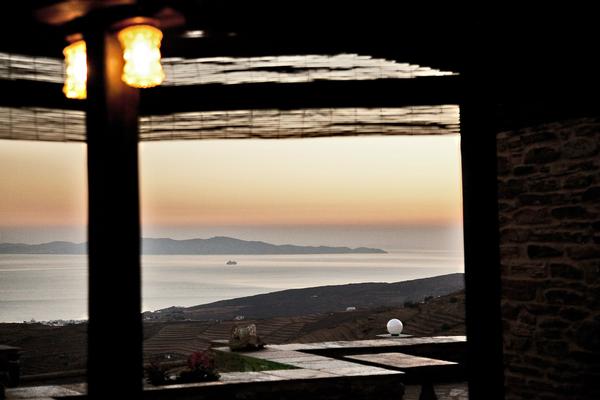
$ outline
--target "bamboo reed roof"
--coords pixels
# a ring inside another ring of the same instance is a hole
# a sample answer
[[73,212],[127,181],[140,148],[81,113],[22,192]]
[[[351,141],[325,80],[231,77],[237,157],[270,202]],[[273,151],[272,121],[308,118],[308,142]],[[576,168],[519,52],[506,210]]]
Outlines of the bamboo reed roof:
[[[291,138],[360,135],[428,135],[455,134],[459,132],[458,92],[460,75],[453,58],[444,56],[455,35],[450,31],[443,40],[417,32],[418,20],[405,19],[400,28],[388,23],[396,20],[390,15],[379,14],[381,25],[374,21],[371,29],[355,31],[354,19],[368,16],[352,9],[347,20],[328,10],[300,23],[270,19],[263,11],[272,6],[264,2],[240,5],[234,2],[192,1],[148,1],[156,16],[177,28],[166,30],[163,45],[163,64],[167,78],[161,87],[142,91],[140,126],[140,140],[164,140],[238,138]],[[11,2],[12,13],[28,24],[16,29],[23,33],[0,45],[0,139],[67,141],[85,141],[85,101],[66,100],[61,93],[64,69],[61,53],[65,33],[88,15],[133,5],[134,1],[80,2],[48,0],[27,12],[23,6]],[[417,35],[410,40],[396,43],[392,46],[384,39],[393,34],[406,37],[411,32]],[[308,9],[296,10],[300,16],[312,15]],[[444,21],[441,15],[430,20],[430,24]],[[312,7],[317,3],[308,2],[305,7]]]

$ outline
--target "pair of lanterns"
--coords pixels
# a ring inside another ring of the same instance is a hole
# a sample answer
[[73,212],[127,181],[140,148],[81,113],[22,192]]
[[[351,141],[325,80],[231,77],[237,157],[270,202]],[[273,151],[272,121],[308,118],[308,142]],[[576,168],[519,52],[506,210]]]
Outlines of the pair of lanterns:
[[[139,88],[153,87],[161,84],[165,77],[161,62],[160,46],[162,38],[162,32],[156,27],[144,24],[128,26],[118,32],[118,39],[123,49],[123,57],[125,62],[122,76],[122,80],[128,85]],[[65,57],[66,69],[66,77],[63,91],[67,98],[80,99],[85,99],[87,95],[86,85],[87,81],[87,67],[86,44],[84,40],[79,40],[72,43],[64,49],[63,53]]]

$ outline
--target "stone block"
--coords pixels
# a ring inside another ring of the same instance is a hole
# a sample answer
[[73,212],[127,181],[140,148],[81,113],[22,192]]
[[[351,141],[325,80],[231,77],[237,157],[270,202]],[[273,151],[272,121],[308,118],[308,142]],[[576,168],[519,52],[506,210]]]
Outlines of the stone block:
[[569,352],[569,347],[567,342],[560,340],[541,340],[536,342],[536,347],[540,355],[548,356],[553,357],[562,357],[566,356]]
[[557,179],[543,179],[539,180],[536,180],[528,182],[527,189],[532,192],[552,192],[560,189],[561,186],[560,183]]
[[594,352],[600,352],[600,322],[591,320],[593,321],[583,321],[577,328],[575,332],[575,339],[578,346],[584,349]]
[[510,162],[508,158],[499,156],[498,158],[497,156],[497,173],[501,175],[507,174],[510,170]]
[[513,170],[513,174],[516,176],[525,176],[530,175],[536,172],[537,168],[533,165],[517,165]]
[[509,331],[512,337],[519,338],[519,337],[530,338],[532,337],[535,331],[535,326],[521,323],[517,323],[512,325],[509,330]]
[[562,193],[542,194],[537,194],[525,193],[518,196],[519,203],[525,206],[530,206],[537,205],[546,206],[554,204],[563,204],[568,203],[571,199],[571,197],[567,195]]
[[595,180],[590,176],[586,176],[576,175],[565,178],[563,185],[563,188],[568,189],[578,189],[585,188],[591,185]]
[[518,195],[525,191],[525,181],[518,179],[509,179],[505,181],[500,180],[498,183],[498,194],[499,198],[508,199],[513,198]]
[[516,278],[525,278],[538,279],[543,279],[547,278],[548,274],[546,266],[542,264],[517,263],[519,264],[512,265],[510,269],[511,277]]
[[550,264],[549,268],[551,277],[556,278],[560,278],[578,280],[583,279],[583,271],[575,266],[568,264],[558,263]]
[[500,237],[502,242],[512,242],[521,243],[527,241],[529,237],[530,231],[526,229],[507,228],[500,231]]
[[550,318],[552,319],[547,319],[540,322],[536,331],[536,337],[540,338],[549,339],[563,339],[567,328],[570,326],[570,323],[565,322],[557,318]]
[[535,299],[537,292],[538,288],[538,284],[534,281],[506,280],[502,281],[502,289],[503,297],[510,300],[523,301],[530,301]]
[[527,248],[527,253],[530,259],[534,259],[549,258],[558,257],[563,255],[563,251],[555,247],[548,246],[542,245],[529,245]]
[[559,308],[559,306],[542,303],[530,303],[525,306],[525,307],[528,311],[539,316],[540,315],[554,315],[558,312]]
[[594,262],[592,261],[582,265],[584,272],[585,277],[585,281],[590,284],[597,284],[600,280],[600,262]]
[[584,260],[595,259],[600,258],[600,246],[594,245],[580,245],[578,246],[572,246],[567,248],[567,253],[569,257],[575,260]]
[[514,221],[520,224],[534,225],[545,224],[552,222],[547,209],[539,208],[523,208],[514,213]]
[[554,217],[560,219],[585,219],[589,218],[589,214],[585,208],[580,206],[566,206],[564,207],[559,207],[552,209],[551,214]]
[[564,307],[559,311],[559,316],[564,319],[571,321],[578,321],[587,318],[589,315],[589,311],[581,308],[569,307]]
[[588,188],[585,192],[584,192],[582,197],[583,201],[588,202],[595,202],[600,201],[600,186],[596,186]]
[[532,342],[528,335],[523,335],[519,337],[512,335],[507,339],[506,348],[512,350],[520,351],[524,351],[530,349],[532,345]]
[[582,162],[576,162],[571,164],[567,166],[566,171],[571,172],[591,172],[596,171],[598,170],[598,166],[592,161],[584,161]]
[[524,324],[531,325],[535,325],[537,321],[537,316],[526,309],[522,309],[518,317],[518,321]]
[[[557,231],[557,227],[553,229],[540,231],[534,231],[530,237],[531,241],[538,242],[545,242],[568,243],[583,243],[587,242],[591,239],[591,235],[578,232],[564,231]],[[566,227],[562,226],[559,228],[563,229]]]
[[577,138],[569,141],[563,145],[563,155],[567,158],[581,158],[593,156],[597,153],[598,149],[597,143],[593,140],[585,138]]
[[533,164],[549,163],[550,162],[555,161],[560,158],[561,154],[556,148],[552,147],[537,147],[528,151],[525,155],[524,160],[526,163]]
[[265,344],[260,338],[257,334],[256,324],[250,324],[246,326],[234,326],[231,332],[229,342],[229,349],[236,351],[242,351],[255,350],[264,348]]
[[544,373],[537,369],[532,368],[528,366],[518,365],[512,365],[508,364],[508,370],[516,374],[528,376],[538,377],[542,377]]
[[521,255],[521,250],[519,246],[506,246],[502,245],[500,248],[500,254],[501,258],[505,259],[506,258],[517,257]]
[[544,298],[551,304],[576,305],[582,305],[585,301],[585,297],[580,293],[575,291],[564,289],[547,289],[544,294]]
[[533,144],[536,143],[554,141],[558,139],[557,133],[550,131],[536,131],[531,133],[522,135],[521,138],[521,142],[525,145]]
[[502,315],[504,319],[512,320],[516,319],[519,313],[522,308],[520,305],[516,305],[511,303],[505,303],[507,304],[502,304]]

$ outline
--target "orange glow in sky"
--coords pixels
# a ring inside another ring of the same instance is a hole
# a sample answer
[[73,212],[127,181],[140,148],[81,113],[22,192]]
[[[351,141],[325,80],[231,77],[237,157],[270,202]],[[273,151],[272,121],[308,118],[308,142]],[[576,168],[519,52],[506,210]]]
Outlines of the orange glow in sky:
[[[460,141],[459,136],[415,137],[397,137],[358,137],[313,139],[190,141],[144,143],[140,145],[142,217],[143,223],[155,226],[234,225],[308,225],[331,224],[339,225],[456,224],[461,222]],[[11,141],[0,141],[0,227],[17,226],[51,226],[84,225],[86,220],[86,199],[85,144]]]

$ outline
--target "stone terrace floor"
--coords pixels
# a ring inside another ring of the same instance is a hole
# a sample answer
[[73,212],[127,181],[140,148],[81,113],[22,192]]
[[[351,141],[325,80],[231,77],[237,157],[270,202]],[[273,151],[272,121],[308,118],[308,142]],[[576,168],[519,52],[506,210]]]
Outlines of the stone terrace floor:
[[[182,395],[194,393],[201,396],[211,390],[228,390],[229,385],[251,384],[256,386],[247,386],[247,396],[255,396],[267,385],[291,390],[295,393],[308,393],[318,397],[321,388],[337,387],[347,391],[347,383],[351,382],[357,388],[365,389],[365,394],[376,389],[383,392],[377,394],[378,399],[383,394],[389,396],[400,383],[403,372],[359,364],[339,359],[339,355],[349,352],[372,353],[395,351],[400,352],[413,346],[432,345],[436,347],[463,345],[467,339],[463,336],[446,336],[444,337],[430,337],[328,342],[300,344],[272,345],[263,350],[251,352],[235,353],[248,357],[263,359],[289,365],[297,369],[254,372],[223,373],[220,381],[162,387],[148,387],[146,393],[153,398],[166,396],[171,399],[176,399]],[[75,385],[34,387],[11,389],[7,391],[7,399],[37,399],[58,398],[72,395],[76,396],[85,392],[85,385]],[[466,383],[434,385],[440,400],[468,400]],[[403,399],[414,400],[419,398],[420,386],[408,385]],[[230,352],[229,347],[219,347],[215,351]],[[271,392],[271,397],[276,398],[278,392]],[[223,345],[222,341],[217,341],[217,345]]]

